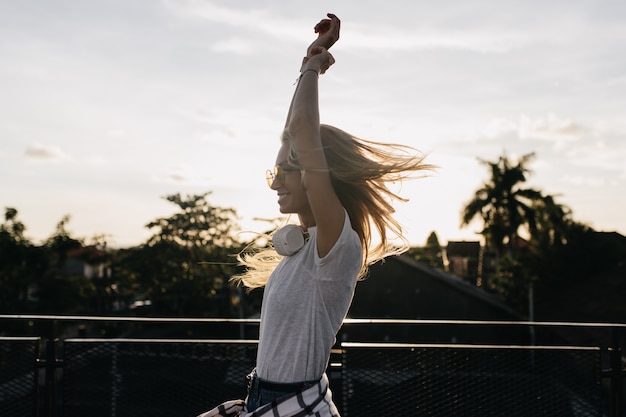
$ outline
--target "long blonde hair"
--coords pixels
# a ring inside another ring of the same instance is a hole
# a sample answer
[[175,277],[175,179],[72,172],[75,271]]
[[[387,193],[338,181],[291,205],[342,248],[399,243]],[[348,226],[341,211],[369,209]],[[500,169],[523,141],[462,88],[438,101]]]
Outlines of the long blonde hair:
[[[434,166],[424,163],[424,156],[409,146],[376,142],[357,138],[335,127],[321,124],[320,129],[322,143],[333,187],[340,201],[350,217],[352,227],[359,237],[363,251],[364,259],[359,278],[366,274],[368,266],[388,256],[398,254],[408,250],[409,244],[403,234],[401,226],[394,217],[393,201],[408,201],[388,188],[388,184],[417,177],[417,171],[432,170]],[[248,269],[245,273],[232,277],[231,282],[254,288],[264,286],[271,273],[282,257],[270,248],[250,253],[241,253],[238,257],[239,262]],[[297,166],[297,158],[292,149],[289,158],[290,163]],[[398,245],[390,244],[396,238],[402,242]],[[283,142],[289,141],[288,135],[283,134]]]

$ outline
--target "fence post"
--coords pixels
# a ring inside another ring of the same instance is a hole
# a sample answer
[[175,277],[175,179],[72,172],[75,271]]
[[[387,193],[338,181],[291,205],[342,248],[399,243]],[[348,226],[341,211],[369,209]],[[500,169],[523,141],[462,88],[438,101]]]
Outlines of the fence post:
[[45,408],[44,417],[55,417],[56,413],[56,363],[57,359],[56,338],[56,320],[49,320],[48,324],[45,353],[45,401],[44,399]]
[[610,417],[624,417],[624,372],[622,371],[621,358],[620,335],[621,328],[613,327],[611,333],[611,344],[612,346],[609,352],[610,371],[609,412]]
[[41,368],[40,364],[41,352],[41,339],[40,337],[34,347],[35,352],[34,353],[35,358],[34,361],[33,384],[33,417],[40,417],[40,398],[39,383],[39,379]]

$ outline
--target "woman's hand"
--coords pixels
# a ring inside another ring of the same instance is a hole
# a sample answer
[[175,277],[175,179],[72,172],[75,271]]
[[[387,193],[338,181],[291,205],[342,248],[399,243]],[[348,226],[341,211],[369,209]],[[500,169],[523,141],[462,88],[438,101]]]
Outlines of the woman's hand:
[[333,14],[327,13],[328,19],[321,20],[314,28],[315,33],[319,34],[317,39],[311,44],[307,50],[307,56],[310,56],[311,48],[316,47],[322,47],[328,49],[330,49],[339,38],[340,34],[340,21],[338,17]]
[[[314,29],[315,33],[318,33],[318,38],[314,41],[311,44],[307,49],[307,54],[302,63],[301,70],[302,71],[310,58],[314,55],[319,53],[319,47],[328,50],[334,45],[339,38],[340,34],[340,21],[338,17],[333,14],[327,13],[328,19],[323,19],[315,25]],[[323,74],[328,67],[322,71]]]
[[324,74],[328,68],[334,64],[335,60],[333,56],[327,49],[320,46],[316,46],[311,49],[311,55],[303,65],[302,69],[302,73],[307,70],[312,69],[316,70],[320,74]]

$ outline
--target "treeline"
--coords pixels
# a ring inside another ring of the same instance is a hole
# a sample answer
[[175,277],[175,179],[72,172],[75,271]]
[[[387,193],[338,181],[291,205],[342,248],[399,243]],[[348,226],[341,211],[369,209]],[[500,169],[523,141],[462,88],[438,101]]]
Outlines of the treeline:
[[[240,242],[237,238],[238,227],[236,210],[211,205],[207,193],[183,197],[179,194],[165,196],[166,200],[178,206],[178,211],[169,217],[155,219],[146,225],[153,233],[145,242],[135,247],[120,249],[108,249],[105,236],[96,236],[89,243],[68,233],[69,216],[64,217],[58,224],[54,233],[42,244],[36,245],[25,236],[26,226],[20,221],[16,208],[6,208],[4,222],[0,227],[0,314],[95,314],[136,313],[163,316],[205,316],[236,317],[247,314],[258,306],[258,297],[232,288],[228,284],[229,278],[239,272],[236,257],[243,247],[255,242]],[[240,305],[242,297],[246,299],[245,305]]]

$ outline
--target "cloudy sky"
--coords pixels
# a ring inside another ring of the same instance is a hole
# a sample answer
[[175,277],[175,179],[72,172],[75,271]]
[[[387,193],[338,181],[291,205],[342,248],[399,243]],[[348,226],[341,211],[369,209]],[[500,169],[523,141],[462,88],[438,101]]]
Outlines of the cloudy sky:
[[505,0],[439,1],[396,0],[382,3],[367,0],[317,1],[211,0],[0,0],[0,207],[16,207],[31,239],[38,241],[51,235],[62,216],[72,216],[68,228],[75,238],[105,234],[111,246],[128,246],[141,243],[150,234],[144,224],[175,211],[176,207],[161,198],[166,195],[212,192],[208,200],[215,205],[237,209],[243,230],[264,231],[265,225],[252,219],[278,217],[275,194],[265,185],[264,171],[273,165],[281,131],[305,47],[314,39],[313,26],[330,11],[342,18],[342,37],[332,50],[337,62],[321,80],[321,120],[368,139],[409,144],[429,154],[429,161],[441,167],[431,177],[403,184],[402,192],[411,201],[396,208],[411,242],[422,245],[431,231],[436,231],[441,242],[476,238],[477,226],[459,229],[461,209],[489,174],[477,159],[495,160],[504,153],[512,158],[536,152],[528,185],[552,195],[573,210],[574,218],[599,230],[626,232],[626,2],[599,0],[509,1]]

